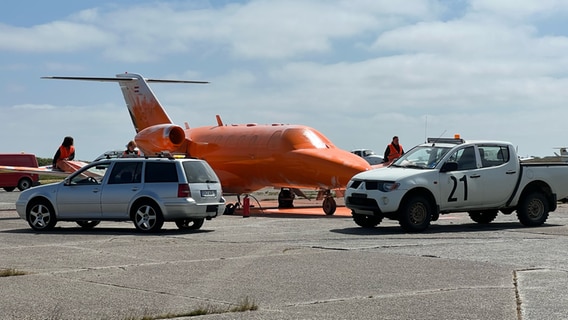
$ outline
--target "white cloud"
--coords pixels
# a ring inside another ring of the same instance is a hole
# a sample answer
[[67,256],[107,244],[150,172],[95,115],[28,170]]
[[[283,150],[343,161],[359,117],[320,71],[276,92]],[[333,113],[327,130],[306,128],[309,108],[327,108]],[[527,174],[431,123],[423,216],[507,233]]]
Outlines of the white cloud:
[[198,7],[195,3],[169,2],[87,8],[65,19],[25,27],[0,25],[0,54],[18,52],[24,55],[10,55],[0,68],[8,74],[0,82],[5,106],[19,106],[0,109],[12,131],[27,125],[46,128],[41,138],[26,131],[17,140],[17,146],[36,145],[41,156],[50,156],[66,134],[75,136],[80,153],[88,160],[110,148],[121,147],[135,135],[117,85],[107,84],[40,81],[38,76],[57,75],[111,76],[128,68],[147,77],[208,80],[212,83],[204,86],[152,84],[152,88],[177,124],[187,120],[192,127],[215,124],[215,114],[220,114],[226,123],[295,123],[309,125],[319,130],[342,148],[370,147],[379,153],[396,133],[407,148],[424,140],[424,136],[461,133],[465,138],[511,140],[526,155],[552,154],[552,146],[565,145],[564,119],[568,118],[566,89],[568,68],[568,40],[557,25],[544,25],[547,16],[559,23],[568,11],[563,1],[527,1],[526,6],[512,1],[468,1],[450,2],[430,0],[394,1],[250,1]]

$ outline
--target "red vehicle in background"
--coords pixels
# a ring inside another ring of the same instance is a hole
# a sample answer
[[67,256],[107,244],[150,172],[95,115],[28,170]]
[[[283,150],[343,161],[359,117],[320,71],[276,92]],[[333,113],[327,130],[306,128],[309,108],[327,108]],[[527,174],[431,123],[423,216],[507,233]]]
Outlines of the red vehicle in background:
[[[33,186],[39,185],[39,174],[23,173],[18,172],[16,173],[0,173],[0,187],[9,192],[13,191],[16,187],[21,191],[29,188]],[[20,154],[0,154],[0,166],[29,167],[38,168],[38,163],[35,154],[18,153]]]

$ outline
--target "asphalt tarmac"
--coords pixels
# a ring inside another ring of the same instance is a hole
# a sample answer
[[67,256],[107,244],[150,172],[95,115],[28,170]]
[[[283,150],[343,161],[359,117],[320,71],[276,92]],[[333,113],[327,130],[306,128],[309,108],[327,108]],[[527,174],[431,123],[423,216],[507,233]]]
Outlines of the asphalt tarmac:
[[[274,209],[274,201],[259,199],[248,218],[237,215],[219,217],[205,223],[201,230],[190,232],[178,230],[174,223],[165,223],[163,232],[151,235],[137,233],[131,222],[103,222],[92,230],[83,230],[73,223],[61,223],[51,232],[36,233],[16,214],[14,203],[19,193],[0,190],[0,269],[13,269],[27,274],[18,276],[0,277],[0,319],[144,319],[153,319],[168,316],[178,319],[489,319],[534,320],[568,319],[568,256],[568,205],[561,204],[543,227],[525,228],[518,222],[515,215],[501,215],[490,225],[480,225],[471,221],[465,213],[444,215],[422,234],[409,234],[402,231],[396,221],[385,220],[376,229],[364,229],[355,225],[346,208],[339,208],[334,216],[324,216],[318,201],[295,201],[298,208],[283,210]],[[200,309],[209,309],[220,313],[193,317],[178,317]],[[242,306],[247,301],[259,308],[253,311],[231,312],[231,307]]]

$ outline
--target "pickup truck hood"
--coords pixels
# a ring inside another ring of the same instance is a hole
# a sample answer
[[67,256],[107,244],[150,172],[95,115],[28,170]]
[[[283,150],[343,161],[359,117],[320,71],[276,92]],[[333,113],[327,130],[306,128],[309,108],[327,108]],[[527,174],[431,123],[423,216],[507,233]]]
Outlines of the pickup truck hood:
[[396,181],[400,180],[416,175],[422,174],[427,171],[431,171],[434,169],[416,169],[412,168],[390,167],[381,168],[362,172],[354,176],[352,179],[375,180],[392,181]]

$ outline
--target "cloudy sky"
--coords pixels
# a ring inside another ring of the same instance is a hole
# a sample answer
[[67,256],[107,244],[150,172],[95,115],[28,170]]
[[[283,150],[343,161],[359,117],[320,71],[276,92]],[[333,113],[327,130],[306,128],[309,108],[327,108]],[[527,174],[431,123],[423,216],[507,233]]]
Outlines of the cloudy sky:
[[225,123],[283,123],[308,125],[320,131],[342,149],[369,148],[381,154],[393,135],[398,135],[403,146],[408,149],[430,137],[460,135],[467,139],[511,140],[521,155],[546,156],[568,143],[565,124],[568,118],[568,0],[347,0],[343,1],[321,0],[185,1],[81,0],[39,1],[21,0],[0,3],[0,114],[2,133],[0,152],[28,152],[50,159],[66,135],[74,136],[78,159],[91,160],[106,150],[121,149],[135,134],[118,85],[113,83],[42,80],[41,76],[92,76],[111,77],[122,72],[141,73],[144,77],[211,81],[208,85],[172,84],[150,84],[173,121],[181,125],[186,121],[193,127],[215,124],[215,115],[219,113]]

